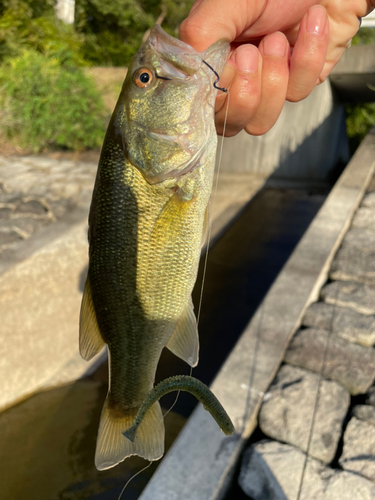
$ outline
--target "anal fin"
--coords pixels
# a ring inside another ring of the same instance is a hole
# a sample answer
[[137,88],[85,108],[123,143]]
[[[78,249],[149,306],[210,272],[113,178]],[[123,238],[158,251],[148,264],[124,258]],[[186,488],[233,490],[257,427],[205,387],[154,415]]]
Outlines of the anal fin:
[[101,351],[105,344],[100,332],[92,300],[89,278],[87,278],[86,281],[83,295],[80,313],[79,332],[79,343],[80,353],[83,359],[89,360]]
[[176,326],[171,338],[167,344],[166,347],[179,357],[188,363],[192,367],[196,366],[198,362],[199,348],[199,342],[196,318],[195,319],[194,308],[191,297],[190,297],[188,305]]

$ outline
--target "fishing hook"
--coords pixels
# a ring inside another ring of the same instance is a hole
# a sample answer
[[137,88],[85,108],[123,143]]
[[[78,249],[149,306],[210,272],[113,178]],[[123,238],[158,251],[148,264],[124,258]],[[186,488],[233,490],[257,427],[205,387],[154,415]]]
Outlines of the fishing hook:
[[206,61],[202,59],[202,62],[210,69],[211,69],[217,78],[213,84],[214,88],[220,90],[225,93],[229,92],[228,91],[226,88],[222,87],[218,87],[217,84],[218,83],[220,78],[218,74],[214,69],[214,68],[209,65]]

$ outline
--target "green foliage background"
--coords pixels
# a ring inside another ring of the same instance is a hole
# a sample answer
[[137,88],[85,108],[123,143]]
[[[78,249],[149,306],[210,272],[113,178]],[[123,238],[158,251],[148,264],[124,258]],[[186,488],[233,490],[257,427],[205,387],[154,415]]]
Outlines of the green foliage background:
[[61,148],[79,150],[100,146],[105,130],[105,112],[101,96],[94,83],[83,71],[83,66],[127,66],[140,44],[145,33],[163,13],[163,29],[176,36],[180,24],[190,10],[193,0],[76,0],[74,25],[70,26],[58,20],[54,11],[55,0],[0,0],[0,140],[10,141],[23,148],[37,152],[49,148]]
[[24,49],[33,49],[43,54],[53,54],[64,59],[68,57],[78,65],[119,66],[127,66],[132,56],[140,45],[143,35],[156,21],[163,12],[163,28],[175,36],[178,32],[178,26],[187,15],[194,0],[75,0],[75,26],[65,25],[56,18],[54,8],[55,0],[0,0],[0,64],[5,58],[16,57]]
[[0,69],[0,89],[2,97],[2,128],[9,139],[15,139],[20,146],[37,151],[48,148],[64,148],[79,150],[85,148],[94,148],[100,145],[105,123],[104,107],[99,93],[94,83],[85,76],[82,69],[73,65],[64,64],[55,56],[46,57],[34,50],[24,50],[20,55],[14,58],[6,59]]

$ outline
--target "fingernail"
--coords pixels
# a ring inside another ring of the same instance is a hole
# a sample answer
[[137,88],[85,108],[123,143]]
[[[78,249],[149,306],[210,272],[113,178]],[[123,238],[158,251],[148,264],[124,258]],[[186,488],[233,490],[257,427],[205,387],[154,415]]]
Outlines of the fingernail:
[[235,60],[236,64],[238,70],[243,72],[254,73],[258,70],[259,60],[259,56],[258,49],[254,46],[250,44],[245,44],[247,45],[242,45],[235,50],[231,57]]
[[319,34],[323,34],[327,20],[327,16],[325,8],[321,6],[317,5],[312,7],[309,11],[307,16],[306,27],[307,31],[311,33]]
[[286,55],[287,41],[284,35],[280,33],[276,33],[271,36],[264,39],[263,46],[263,50],[264,54],[268,56],[283,57]]

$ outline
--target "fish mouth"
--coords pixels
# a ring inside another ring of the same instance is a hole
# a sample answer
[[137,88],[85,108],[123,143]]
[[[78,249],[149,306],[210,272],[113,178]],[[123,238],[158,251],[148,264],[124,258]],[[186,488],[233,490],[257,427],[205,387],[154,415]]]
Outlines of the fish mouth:
[[188,75],[192,75],[198,71],[202,64],[202,54],[198,52],[191,46],[173,37],[167,33],[158,25],[154,25],[149,34],[148,42],[152,47],[155,52],[174,67]]
[[[175,38],[167,33],[158,25],[154,25],[150,32],[149,37],[147,41],[155,52],[166,62],[170,63],[173,67],[178,69],[190,76],[196,73],[203,65],[203,60],[215,69],[219,74],[224,68],[230,49],[229,41],[224,39],[219,40],[202,52],[198,52],[190,45]],[[208,70],[207,66],[205,69]]]

